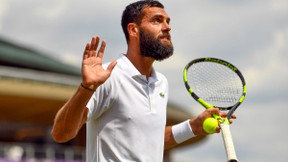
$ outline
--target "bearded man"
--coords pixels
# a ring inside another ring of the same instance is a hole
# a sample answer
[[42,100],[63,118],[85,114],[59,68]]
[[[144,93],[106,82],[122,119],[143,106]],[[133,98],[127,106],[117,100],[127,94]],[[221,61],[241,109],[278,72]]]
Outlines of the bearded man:
[[[120,56],[118,60],[101,65],[106,42],[102,41],[101,46],[97,52],[97,48],[100,41],[100,36],[93,37],[91,43],[87,43],[83,56],[82,67],[82,81],[74,95],[58,112],[55,118],[52,135],[56,142],[65,142],[75,137],[85,122],[87,127],[86,159],[90,162],[122,161],[153,162],[158,162],[163,161],[163,155],[164,149],[172,147],[196,135],[202,134],[206,134],[202,127],[203,121],[214,113],[219,114],[219,109],[210,109],[206,110],[197,117],[174,126],[166,126],[166,111],[168,99],[168,82],[165,76],[153,69],[153,61],[161,61],[170,57],[173,53],[173,47],[170,34],[170,18],[164,9],[164,7],[160,2],[152,0],[141,1],[135,2],[127,6],[122,15],[122,26],[126,39],[128,47],[127,53]],[[219,132],[219,126],[216,131]]]

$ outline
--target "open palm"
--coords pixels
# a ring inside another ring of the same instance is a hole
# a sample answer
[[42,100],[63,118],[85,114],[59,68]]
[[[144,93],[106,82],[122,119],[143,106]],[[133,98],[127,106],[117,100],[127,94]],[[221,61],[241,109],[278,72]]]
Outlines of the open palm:
[[87,43],[83,56],[82,67],[82,84],[92,89],[95,89],[106,81],[110,75],[117,62],[115,61],[111,62],[107,69],[103,69],[102,64],[102,60],[106,44],[106,42],[102,40],[101,46],[97,53],[96,51],[100,41],[100,37],[98,35],[97,37],[93,37],[91,43]]

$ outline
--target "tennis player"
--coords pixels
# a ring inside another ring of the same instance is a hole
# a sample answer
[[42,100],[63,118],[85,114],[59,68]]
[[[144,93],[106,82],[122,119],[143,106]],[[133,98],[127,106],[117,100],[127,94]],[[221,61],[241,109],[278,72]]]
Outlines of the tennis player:
[[[173,53],[173,46],[171,40],[170,32],[171,28],[169,24],[170,18],[165,11],[163,6],[160,2],[153,0],[140,1],[135,2],[127,6],[122,15],[122,26],[128,45],[128,49],[126,54],[121,54],[119,58],[115,61],[102,65],[102,59],[106,42],[102,41],[98,51],[97,50],[100,40],[99,36],[93,37],[91,43],[87,44],[83,55],[82,68],[82,81],[74,95],[58,112],[55,118],[52,134],[56,142],[65,142],[75,137],[83,124],[86,123],[87,129],[86,159],[90,162],[123,161],[152,162],[158,162],[163,161],[163,150],[174,146],[196,135],[206,134],[202,128],[202,124],[205,118],[212,116],[213,113],[219,114],[219,109],[210,109],[206,110],[197,117],[174,126],[166,126],[166,110],[168,99],[168,83],[165,77],[154,69],[152,65],[155,60],[160,61],[169,58]],[[219,132],[219,126],[216,131]]]

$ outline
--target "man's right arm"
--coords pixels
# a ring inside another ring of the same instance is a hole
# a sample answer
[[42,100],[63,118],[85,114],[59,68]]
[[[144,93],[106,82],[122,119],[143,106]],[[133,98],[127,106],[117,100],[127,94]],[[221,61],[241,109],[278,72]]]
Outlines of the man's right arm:
[[55,141],[58,142],[63,143],[61,142],[66,142],[75,137],[82,126],[86,121],[87,119],[88,108],[86,108],[86,106],[93,93],[84,88],[80,86],[79,86],[76,92],[73,96],[57,113],[55,118],[53,127],[52,131],[52,135]]
[[103,69],[102,64],[103,53],[104,53],[106,43],[103,40],[99,50],[97,54],[96,52],[100,39],[99,35],[98,37],[93,37],[91,43],[87,43],[83,56],[82,67],[82,83],[78,87],[76,92],[57,113],[55,118],[53,127],[52,132],[53,139],[57,142],[65,142],[70,140],[75,137],[80,129],[87,119],[88,108],[86,106],[90,99],[96,89],[108,79],[111,73],[117,62],[115,61],[111,62],[107,69]]

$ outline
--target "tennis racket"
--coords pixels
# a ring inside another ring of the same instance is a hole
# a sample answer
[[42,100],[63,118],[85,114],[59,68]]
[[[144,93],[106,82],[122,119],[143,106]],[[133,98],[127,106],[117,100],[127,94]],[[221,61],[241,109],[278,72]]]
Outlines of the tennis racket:
[[220,109],[220,111],[228,111],[227,116],[224,120],[219,115],[215,114],[212,116],[219,121],[225,148],[227,156],[229,162],[237,162],[237,159],[231,134],[229,124],[230,124],[229,120],[234,112],[243,101],[245,97],[246,93],[246,84],[243,76],[239,70],[235,66],[228,62],[220,59],[214,58],[200,58],[192,61],[187,64],[184,70],[184,80],[185,86],[188,91],[193,98],[204,107],[207,109],[216,107]]

